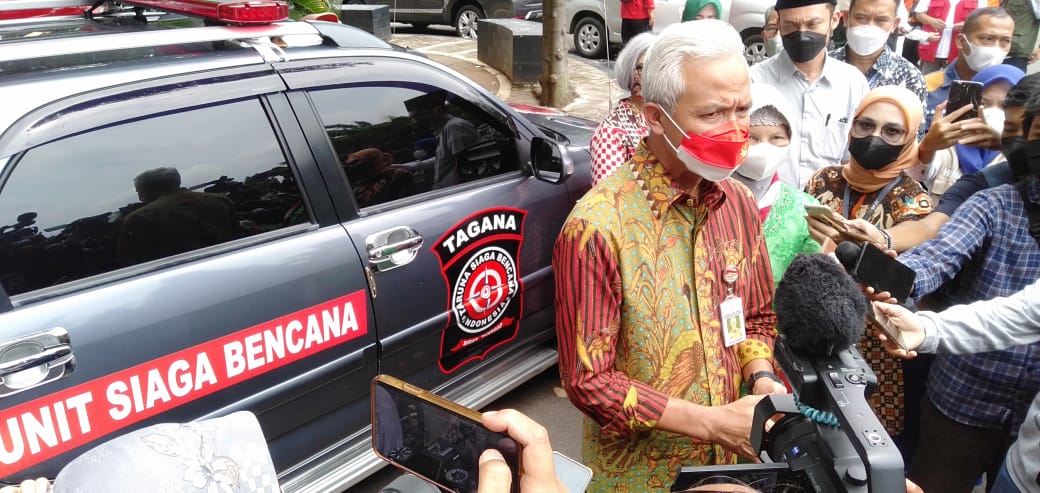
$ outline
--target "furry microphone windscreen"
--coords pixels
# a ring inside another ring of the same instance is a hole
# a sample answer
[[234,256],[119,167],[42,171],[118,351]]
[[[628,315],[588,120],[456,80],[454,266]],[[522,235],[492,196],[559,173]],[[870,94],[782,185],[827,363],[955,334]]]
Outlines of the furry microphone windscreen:
[[774,300],[779,332],[784,335],[792,350],[804,356],[824,356],[831,355],[856,343],[863,334],[869,303],[857,284],[833,258],[823,254],[801,255],[790,264],[776,290]]

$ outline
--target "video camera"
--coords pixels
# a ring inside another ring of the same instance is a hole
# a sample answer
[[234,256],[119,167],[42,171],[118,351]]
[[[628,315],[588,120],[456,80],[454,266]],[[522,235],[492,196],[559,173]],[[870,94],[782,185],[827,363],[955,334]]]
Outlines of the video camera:
[[[798,491],[827,493],[892,492],[906,491],[902,456],[866,401],[877,385],[877,379],[867,363],[852,345],[829,356],[805,357],[792,350],[786,337],[782,333],[776,340],[774,350],[776,358],[792,386],[795,395],[770,395],[756,406],[750,443],[765,463],[728,466],[682,467],[670,491],[682,491],[700,484],[707,478],[731,478],[765,491],[774,492]],[[767,420],[777,415],[782,417],[766,432]]]

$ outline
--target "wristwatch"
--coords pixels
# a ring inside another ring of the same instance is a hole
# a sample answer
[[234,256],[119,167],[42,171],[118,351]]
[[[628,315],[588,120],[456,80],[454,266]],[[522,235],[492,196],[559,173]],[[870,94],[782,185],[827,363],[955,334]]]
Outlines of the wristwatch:
[[759,378],[768,378],[773,380],[783,385],[783,382],[778,375],[771,371],[759,371],[752,374],[747,384],[748,389],[747,389],[749,393],[753,391],[755,384]]

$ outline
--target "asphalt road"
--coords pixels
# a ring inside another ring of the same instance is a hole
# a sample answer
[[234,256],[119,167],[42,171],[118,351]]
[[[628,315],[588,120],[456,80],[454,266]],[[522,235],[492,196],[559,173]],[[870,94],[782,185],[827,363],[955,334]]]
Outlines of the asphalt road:
[[[548,429],[554,449],[570,457],[580,460],[580,450],[582,419],[580,412],[568,401],[559,385],[558,371],[553,367],[490,405],[485,410],[513,408],[521,411],[544,425]],[[352,493],[375,493],[401,474],[393,467],[385,467],[384,469],[348,491]]]

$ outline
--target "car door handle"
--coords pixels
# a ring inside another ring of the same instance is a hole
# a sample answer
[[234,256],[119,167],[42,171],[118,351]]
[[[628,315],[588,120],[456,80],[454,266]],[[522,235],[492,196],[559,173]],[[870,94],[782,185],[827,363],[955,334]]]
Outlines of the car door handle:
[[68,376],[75,370],[76,360],[67,330],[61,327],[55,327],[49,330],[10,340],[0,342],[0,397],[6,397]]
[[423,238],[415,229],[405,226],[400,226],[369,235],[365,240],[370,262],[378,272],[384,272],[408,264],[416,258],[423,243]]
[[46,349],[35,354],[0,363],[0,378],[32,368],[45,365],[48,366],[72,355],[72,348],[68,346],[59,346]]

